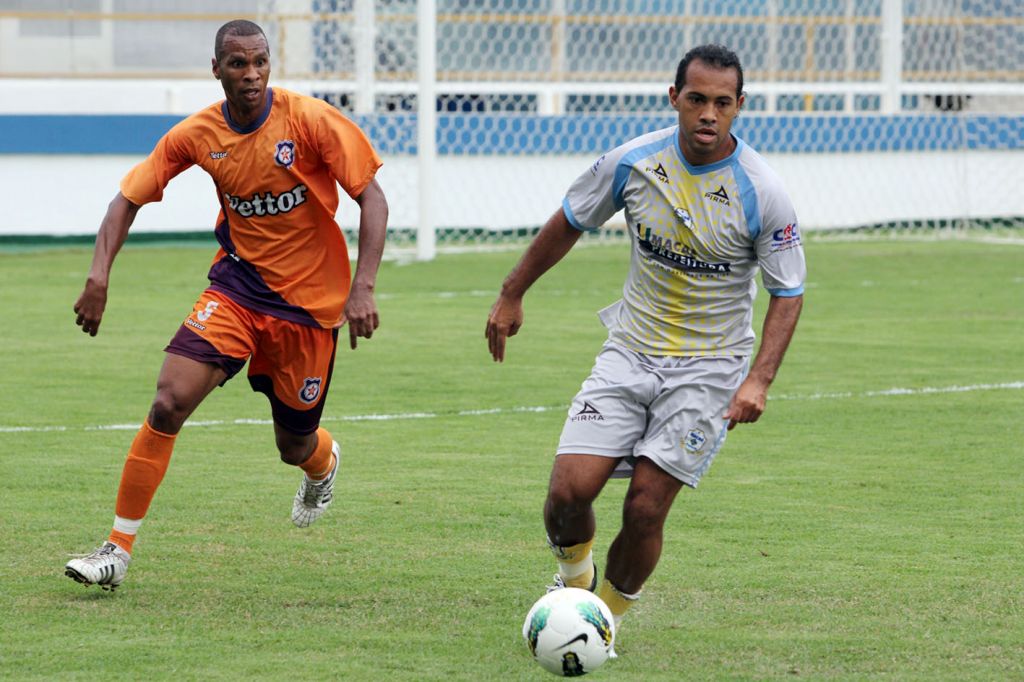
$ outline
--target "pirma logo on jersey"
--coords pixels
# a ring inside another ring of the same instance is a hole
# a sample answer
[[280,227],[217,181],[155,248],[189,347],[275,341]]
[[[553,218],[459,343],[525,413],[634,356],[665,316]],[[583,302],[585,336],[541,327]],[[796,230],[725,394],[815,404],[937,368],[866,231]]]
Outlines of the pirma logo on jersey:
[[576,414],[571,417],[571,421],[575,422],[580,421],[603,421],[604,419],[603,414],[588,402],[584,401],[582,408]]
[[289,168],[293,164],[295,157],[295,143],[291,140],[286,140],[277,141],[274,159],[276,164],[285,168]]
[[723,204],[727,206],[731,205],[730,203],[730,199],[723,185],[721,185],[717,191],[709,191],[705,192],[704,197],[711,200],[711,201]]
[[305,378],[304,385],[300,391],[298,397],[303,403],[310,404],[315,403],[320,395],[320,389],[322,381],[322,377],[315,377],[311,378]]

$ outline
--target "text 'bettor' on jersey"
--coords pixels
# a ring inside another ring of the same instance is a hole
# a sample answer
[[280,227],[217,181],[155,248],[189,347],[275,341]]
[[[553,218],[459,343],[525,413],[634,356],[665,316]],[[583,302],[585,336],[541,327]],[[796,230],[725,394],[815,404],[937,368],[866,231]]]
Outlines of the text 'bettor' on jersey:
[[307,188],[304,184],[300,184],[295,187],[278,195],[274,195],[272,192],[256,193],[249,199],[244,199],[227,193],[223,194],[230,208],[246,218],[253,216],[275,215],[289,212],[306,201],[306,195]]

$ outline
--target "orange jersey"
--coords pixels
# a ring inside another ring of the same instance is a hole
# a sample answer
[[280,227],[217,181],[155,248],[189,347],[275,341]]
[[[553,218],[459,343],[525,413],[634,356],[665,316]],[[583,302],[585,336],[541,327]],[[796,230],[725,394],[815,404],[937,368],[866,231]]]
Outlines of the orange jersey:
[[231,121],[226,101],[208,107],[178,123],[160,140],[151,154],[124,177],[119,190],[130,202],[139,205],[160,200],[168,181],[187,168],[198,164],[213,178],[221,207],[215,232],[220,247],[210,271],[211,288],[256,311],[313,326],[332,327],[340,320],[350,287],[350,262],[343,234],[334,219],[339,203],[337,183],[353,198],[361,195],[382,163],[364,133],[327,102],[278,88],[267,89],[267,107],[258,120],[243,128]]

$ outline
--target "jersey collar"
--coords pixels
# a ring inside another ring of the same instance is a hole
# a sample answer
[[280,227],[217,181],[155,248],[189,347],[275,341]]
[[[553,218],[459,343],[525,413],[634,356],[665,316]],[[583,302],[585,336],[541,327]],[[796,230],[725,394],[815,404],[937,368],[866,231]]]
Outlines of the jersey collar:
[[703,165],[693,165],[688,162],[682,152],[679,140],[679,134],[678,127],[676,127],[674,140],[674,144],[677,155],[687,170],[692,175],[697,175],[717,170],[728,166],[736,162],[745,144],[742,140],[731,133],[730,134],[736,144],[734,151],[728,156],[714,163]]
[[273,89],[268,87],[265,107],[260,116],[247,126],[241,126],[234,122],[230,114],[227,100],[224,100],[221,107],[224,118],[229,127],[235,132],[241,134],[248,134],[258,129],[266,120],[269,116],[273,102]]

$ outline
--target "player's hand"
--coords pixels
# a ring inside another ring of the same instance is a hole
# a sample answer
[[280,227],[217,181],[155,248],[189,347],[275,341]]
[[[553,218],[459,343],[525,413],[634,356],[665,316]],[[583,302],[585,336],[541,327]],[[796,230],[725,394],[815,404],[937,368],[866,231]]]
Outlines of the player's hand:
[[379,326],[379,315],[373,294],[372,288],[353,284],[341,321],[335,327],[340,328],[347,323],[349,326],[350,348],[357,349],[357,337],[371,338],[374,332]]
[[728,430],[732,430],[738,423],[751,423],[756,422],[764,411],[767,397],[767,386],[756,380],[752,377],[748,376],[734,395],[723,418],[729,420]]
[[91,336],[96,336],[103,316],[107,299],[107,287],[88,279],[84,288],[74,306],[74,311],[76,315],[76,325],[80,326],[83,332],[87,333]]
[[516,334],[522,326],[523,320],[523,312],[521,299],[510,299],[500,296],[492,307],[486,324],[485,335],[488,341],[488,348],[495,362],[502,362],[504,358],[506,339]]

